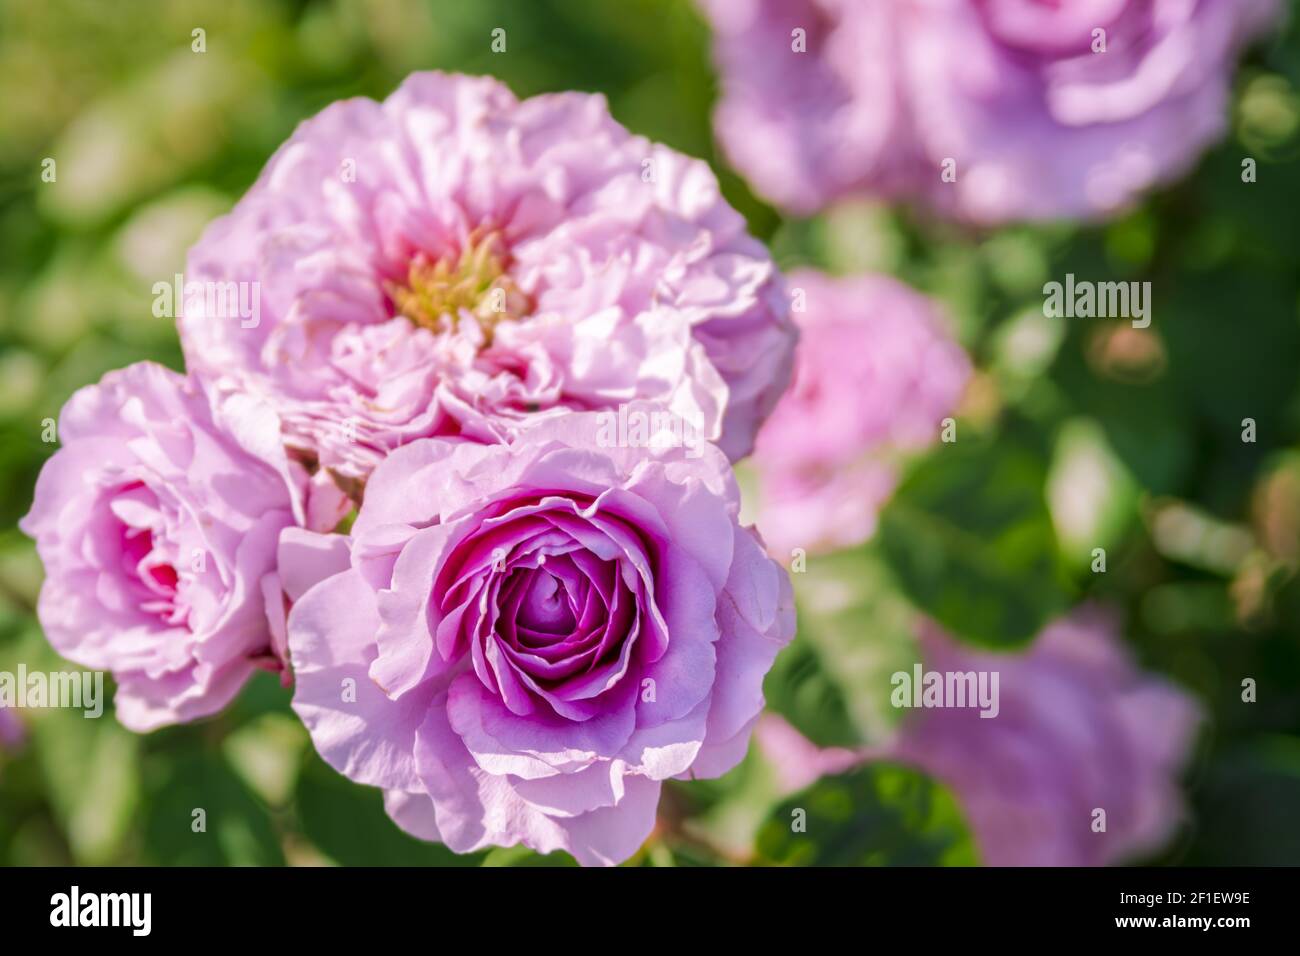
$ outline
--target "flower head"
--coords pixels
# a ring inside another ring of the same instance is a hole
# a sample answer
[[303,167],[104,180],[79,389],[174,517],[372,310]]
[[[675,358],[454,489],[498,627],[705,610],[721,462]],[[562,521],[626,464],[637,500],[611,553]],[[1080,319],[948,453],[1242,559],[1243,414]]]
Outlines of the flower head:
[[790,287],[805,300],[806,310],[795,315],[801,330],[794,381],[760,433],[752,463],[758,475],[758,525],[774,554],[787,561],[793,548],[814,552],[859,544],[873,534],[878,510],[895,487],[898,452],[925,447],[940,438],[942,420],[954,410],[970,373],[970,360],[946,332],[944,318],[934,303],[895,280],[880,275],[838,279],[810,271],[792,273]]
[[67,403],[58,421],[61,447],[42,468],[31,509],[20,525],[35,541],[46,571],[38,611],[46,636],[57,651],[82,666],[112,671],[117,681],[116,711],[123,724],[138,732],[211,714],[228,704],[262,659],[272,659],[272,641],[264,604],[262,579],[274,573],[277,538],[301,514],[304,476],[290,465],[279,446],[278,422],[263,408],[233,399],[214,414],[204,394],[186,379],[157,365],[143,362],[106,375],[101,383],[81,389]]
[[[983,654],[960,646],[931,625],[922,632],[922,650],[927,670],[947,672],[998,671],[1000,692],[998,716],[985,720],[976,709],[924,710],[905,722],[891,756],[916,765],[949,786],[958,798],[987,865],[1083,866],[1119,863],[1161,849],[1184,817],[1178,777],[1190,753],[1202,715],[1194,700],[1172,684],[1138,670],[1119,641],[1112,614],[1087,605],[1046,628],[1024,654]],[[1104,811],[1105,829],[1097,827],[1097,810]]]
[[383,104],[360,98],[334,104],[297,128],[232,213],[213,224],[190,252],[187,280],[216,288],[246,282],[258,289],[256,317],[235,315],[227,297],[199,297],[180,320],[188,366],[218,393],[248,393],[266,400],[281,414],[287,443],[344,479],[363,480],[389,451],[422,437],[505,440],[536,417],[652,399],[669,407],[734,458],[744,455],[788,378],[794,336],[778,274],[763,247],[746,234],[744,220],[724,202],[708,166],[628,133],[610,117],[603,97],[577,94],[545,95],[521,101],[491,78],[425,73],[413,75]]
[[842,196],[859,193],[917,198],[955,217],[981,223],[1107,215],[1129,204],[1151,187],[1183,174],[1224,129],[1232,70],[1240,49],[1263,31],[1278,9],[1275,0],[1074,0],[1066,4],[1021,0],[701,0],[714,25],[724,94],[715,117],[718,134],[732,161],[772,202],[807,214]]
[[742,759],[762,705],[761,680],[795,626],[789,581],[751,532],[737,524],[738,498],[727,461],[716,448],[608,447],[599,443],[600,415],[589,412],[541,422],[504,446],[427,439],[398,449],[375,470],[353,532],[350,568],[322,580],[295,601],[287,626],[297,683],[293,703],[325,759],[352,779],[385,789],[388,811],[405,830],[463,852],[494,844],[569,851],[583,863],[615,863],[633,854],[652,828],[661,782],[670,777],[716,777]]

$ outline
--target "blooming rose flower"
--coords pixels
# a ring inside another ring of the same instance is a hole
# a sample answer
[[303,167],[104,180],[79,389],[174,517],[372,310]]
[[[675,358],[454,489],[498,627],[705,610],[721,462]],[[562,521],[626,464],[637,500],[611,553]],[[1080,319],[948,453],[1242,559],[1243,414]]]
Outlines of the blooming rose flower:
[[[1106,215],[1133,201],[1141,192],[1185,173],[1203,149],[1223,133],[1233,64],[1241,48],[1261,33],[1278,9],[1275,0],[1085,0],[1048,4],[1033,0],[894,0],[884,4],[851,0],[701,0],[714,24],[724,95],[715,117],[718,135],[732,160],[771,201],[806,214],[847,193],[907,194],[927,200],[954,216],[979,222]],[[795,52],[797,28],[804,31],[807,52]],[[955,180],[941,177],[946,161],[954,161]]]
[[968,379],[971,364],[962,349],[947,336],[939,310],[930,300],[889,277],[873,276],[839,279],[804,270],[789,277],[792,291],[806,296],[806,311],[795,314],[801,330],[794,382],[760,433],[753,460],[759,481],[759,526],[774,555],[786,561],[795,547],[812,552],[856,545],[873,534],[878,510],[891,493],[896,479],[894,452],[926,446],[939,438],[942,419],[952,412]]
[[794,621],[790,581],[750,530],[737,524],[738,498],[727,460],[715,447],[601,447],[597,413],[575,414],[538,423],[507,446],[424,439],[393,452],[373,473],[353,531],[350,569],[324,579],[294,602],[287,629],[296,678],[294,704],[324,759],[355,781],[383,788],[388,812],[403,829],[461,852],[520,842],[540,852],[566,850],[584,864],[614,864],[632,855],[651,831],[663,779],[718,776],[740,761],[763,703],[761,683],[777,652],[792,636]]
[[[754,734],[764,760],[779,769],[778,790],[782,797],[867,761],[884,760],[910,764],[943,782],[956,796],[979,847],[982,863],[995,866],[1068,866],[1112,864],[1161,849],[1185,815],[1177,779],[1192,746],[1202,713],[1192,698],[1163,679],[1138,671],[1116,636],[1112,616],[1087,605],[1045,629],[1028,650],[1014,654],[983,654],[957,644],[930,624],[922,629],[921,644],[926,670],[946,672],[995,671],[999,674],[999,712],[995,718],[982,718],[978,708],[928,709],[907,713],[893,742],[856,751],[817,747],[779,717],[765,714]],[[1092,832],[1093,809],[1106,810],[1106,832]]]
[[229,292],[189,296],[180,327],[189,369],[223,392],[245,392],[270,400],[283,419],[287,440],[345,479],[362,479],[391,449],[424,436],[462,436],[479,442],[506,439],[531,418],[568,409],[602,409],[645,398],[666,404],[735,459],[748,453],[755,431],[787,383],[794,335],[778,274],[767,253],[721,196],[707,165],[630,134],[610,117],[603,97],[570,93],[519,100],[493,78],[423,73],[413,75],[382,104],[364,98],[338,102],[299,126],[231,214],[215,222],[189,253],[187,280],[198,289]]
[[[1202,717],[1194,699],[1161,678],[1141,673],[1117,638],[1115,619],[1102,609],[1086,606],[1045,629],[1028,650],[1014,655],[978,653],[956,644],[931,625],[922,631],[922,651],[928,671],[999,671],[999,714],[987,720],[974,708],[919,710],[907,716],[891,756],[917,766],[949,786],[958,798],[987,865],[1097,865],[1115,863],[1158,850],[1183,821],[1179,779]],[[1106,832],[1093,832],[1093,813],[1098,807],[1106,812]]]
[[140,732],[212,714],[229,702],[268,650],[270,638],[263,604],[262,577],[274,572],[277,538],[301,510],[273,415],[235,398],[213,413],[204,394],[183,377],[149,362],[106,374],[100,384],[78,390],[63,409],[59,423],[60,448],[41,469],[31,510],[19,525],[35,540],[46,572],[37,610],[48,640],[65,657],[88,668],[112,671],[117,681],[116,710],[123,725]]
[[[889,192],[901,185],[911,156],[910,145],[899,138],[905,104],[898,89],[893,6],[897,3],[865,3],[854,0],[698,0],[714,27],[714,55],[723,92],[714,112],[715,130],[729,160],[766,199],[799,214],[812,214],[834,198],[868,188]],[[806,52],[796,52],[801,30]]]

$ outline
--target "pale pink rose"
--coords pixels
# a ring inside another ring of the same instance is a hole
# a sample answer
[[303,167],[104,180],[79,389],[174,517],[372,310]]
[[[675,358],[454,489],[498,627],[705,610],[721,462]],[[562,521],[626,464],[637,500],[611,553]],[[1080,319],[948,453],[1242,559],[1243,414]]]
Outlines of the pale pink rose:
[[[892,756],[920,768],[952,788],[988,865],[1112,865],[1160,850],[1185,819],[1179,780],[1204,715],[1191,697],[1166,680],[1139,670],[1118,637],[1114,616],[1096,607],[1084,607],[1045,629],[1025,652],[1014,654],[977,653],[952,641],[930,625],[922,631],[922,653],[927,671],[998,671],[1000,704],[996,718],[982,718],[978,708],[918,710],[907,715]],[[1094,832],[1094,811],[1105,810],[1105,832]]]
[[[205,294],[188,297],[180,327],[189,369],[218,391],[253,394],[270,402],[283,419],[288,442],[343,479],[362,480],[387,453],[412,440],[436,435],[499,442],[536,417],[652,399],[670,407],[734,459],[748,453],[755,431],[787,383],[794,335],[780,278],[763,246],[746,234],[744,219],[726,204],[707,165],[631,134],[611,118],[603,97],[569,92],[521,100],[492,78],[419,72],[382,103],[360,98],[336,103],[299,126],[231,214],[216,221],[189,253],[187,281]],[[242,318],[236,294],[206,296],[209,289],[246,293]]]
[[61,655],[87,668],[111,671],[117,682],[116,711],[123,725],[140,732],[212,714],[227,704],[272,648],[261,584],[275,569],[276,546],[281,530],[294,524],[303,477],[280,449],[278,422],[264,408],[234,397],[214,414],[203,392],[183,377],[148,362],[106,374],[101,383],[78,390],[63,409],[57,429],[61,446],[41,469],[31,510],[19,525],[35,541],[46,572],[37,610],[48,640]]
[[[1262,33],[1279,9],[1276,0],[1080,0],[1051,4],[1035,0],[701,0],[713,23],[724,93],[716,117],[717,132],[732,161],[772,202],[806,214],[847,193],[917,197],[956,217],[982,223],[1107,215],[1133,202],[1142,192],[1185,173],[1225,129],[1233,69],[1240,50]],[[804,30],[807,52],[797,52],[793,30]]]
[[[393,452],[374,472],[352,534],[350,568],[323,579],[295,600],[287,624],[296,681],[294,703],[322,757],[353,780],[384,789],[387,810],[401,828],[460,852],[521,843],[540,852],[567,851],[584,864],[614,864],[632,855],[651,832],[663,779],[719,776],[742,759],[763,704],[762,680],[795,628],[790,579],[737,520],[738,496],[727,460],[715,447],[614,448],[600,439],[600,415],[576,413],[525,429],[510,446],[423,439]],[[299,561],[305,574],[327,575],[334,559],[328,540],[319,545],[316,562]],[[314,537],[296,533],[300,551]]]
[[885,275],[837,279],[807,270],[790,276],[792,294],[806,296],[806,311],[794,314],[801,331],[794,381],[760,433],[752,463],[758,475],[758,525],[774,556],[787,562],[794,547],[812,553],[860,544],[874,533],[877,512],[895,487],[898,454],[923,448],[939,439],[942,420],[953,412],[971,371],[968,357],[948,335],[940,309],[927,298]]
[[[977,843],[982,864],[993,866],[1071,866],[1119,864],[1160,850],[1186,819],[1180,780],[1204,716],[1193,698],[1165,679],[1139,670],[1118,638],[1111,614],[1087,605],[1046,628],[1028,649],[1014,654],[979,653],[948,638],[932,625],[923,625],[920,644],[926,672],[998,672],[997,716],[982,718],[978,707],[905,711],[894,740],[858,751],[819,748],[779,717],[765,716],[754,734],[766,762],[779,770],[777,781],[782,797],[814,784],[821,776],[839,774],[876,760],[912,765],[950,788]],[[1093,832],[1095,809],[1106,810],[1106,832]]]
[[883,3],[854,0],[698,0],[710,21],[714,32],[714,54],[722,91],[714,116],[715,130],[727,157],[764,198],[796,214],[813,214],[834,198],[866,191],[888,193],[904,185],[913,157],[908,143],[900,138],[905,102],[898,81],[894,5],[905,0]]

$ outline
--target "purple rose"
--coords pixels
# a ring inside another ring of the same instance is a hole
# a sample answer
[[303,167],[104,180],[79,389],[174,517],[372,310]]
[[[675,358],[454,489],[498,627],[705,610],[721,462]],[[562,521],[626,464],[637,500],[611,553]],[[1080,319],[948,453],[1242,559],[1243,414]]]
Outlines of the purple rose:
[[635,136],[611,119],[603,97],[570,93],[519,100],[493,78],[423,73],[412,76],[382,104],[364,98],[339,102],[300,125],[231,214],[214,223],[190,252],[181,332],[189,368],[218,391],[260,395],[283,418],[287,441],[345,479],[363,479],[388,452],[418,438],[456,435],[483,442],[502,441],[535,417],[652,399],[672,408],[734,459],[748,453],[755,432],[788,381],[794,335],[779,276],[763,246],[746,234],[744,219],[727,205],[708,166]]
[[835,279],[809,270],[792,274],[789,281],[796,303],[803,296],[807,310],[795,315],[801,331],[793,383],[761,431],[752,462],[758,476],[759,526],[775,557],[788,561],[793,547],[812,553],[858,544],[873,534],[877,512],[895,486],[898,451],[924,447],[939,439],[942,420],[952,413],[970,375],[970,360],[944,329],[945,321],[936,304],[893,279],[881,276]]
[[[1029,649],[1015,654],[984,654],[955,643],[931,624],[922,628],[921,646],[927,673],[997,672],[997,716],[984,719],[977,707],[920,710],[906,714],[893,741],[856,751],[819,748],[779,717],[764,716],[754,735],[765,760],[777,770],[777,791],[782,797],[868,761],[882,760],[910,764],[941,781],[953,791],[979,847],[982,864],[994,866],[1071,866],[1116,864],[1160,849],[1185,818],[1179,780],[1203,716],[1194,699],[1163,679],[1139,671],[1116,636],[1111,614],[1087,605],[1045,629]],[[1093,830],[1098,808],[1105,811],[1106,831]]]
[[812,214],[834,198],[868,189],[891,193],[903,184],[911,156],[908,143],[899,139],[904,104],[897,75],[893,7],[904,0],[876,3],[857,0],[698,0],[714,27],[714,53],[723,91],[714,116],[715,130],[729,160],[767,200],[798,214]]
[[540,852],[566,850],[584,864],[614,864],[632,855],[652,830],[662,780],[720,775],[741,760],[763,703],[761,684],[779,649],[793,637],[794,615],[789,580],[751,531],[737,524],[738,495],[725,456],[711,446],[686,449],[667,442],[635,448],[611,444],[603,414],[589,413],[542,421],[507,446],[424,439],[395,451],[373,472],[351,540],[351,567],[314,585],[294,603],[287,626],[296,679],[294,704],[324,759],[355,781],[383,788],[388,812],[403,829],[461,852],[520,842]]
[[35,540],[46,572],[37,610],[47,638],[61,655],[87,668],[112,671],[117,681],[116,710],[123,725],[140,732],[214,713],[227,704],[271,649],[262,579],[274,573],[277,540],[282,529],[294,524],[300,485],[281,449],[275,417],[253,403],[232,397],[214,416],[203,393],[178,374],[148,362],[106,374],[101,383],[79,390],[61,411],[58,432],[62,446],[41,469],[31,510],[19,526]]
[[732,160],[772,201],[798,212],[809,213],[843,195],[860,192],[918,197],[958,218],[980,222],[1108,215],[1132,202],[1145,190],[1183,174],[1224,129],[1233,66],[1240,50],[1265,29],[1278,7],[1276,0],[1085,0],[1048,4],[1035,0],[895,0],[886,4],[850,0],[702,0],[714,24],[724,94],[716,116],[718,134]]
[[[943,672],[998,671],[1000,704],[996,718],[981,718],[978,708],[916,710],[905,721],[891,756],[917,766],[949,786],[958,798],[987,865],[1096,865],[1116,863],[1160,849],[1184,819],[1179,780],[1203,715],[1194,700],[1168,682],[1138,670],[1117,637],[1114,618],[1096,607],[1084,607],[1045,629],[1028,650],[1015,655],[979,653],[958,645],[930,625],[921,635],[926,670]],[[1094,830],[1097,809],[1105,811],[1105,832]]]

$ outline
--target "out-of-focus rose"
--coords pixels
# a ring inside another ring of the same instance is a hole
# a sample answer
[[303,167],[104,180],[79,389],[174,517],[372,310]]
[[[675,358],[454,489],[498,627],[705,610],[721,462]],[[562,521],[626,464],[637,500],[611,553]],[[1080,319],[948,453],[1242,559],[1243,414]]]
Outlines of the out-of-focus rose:
[[[858,751],[819,748],[779,717],[765,716],[754,734],[766,762],[779,769],[778,782],[782,796],[871,760],[911,764],[951,788],[979,846],[982,863],[993,866],[1071,866],[1116,864],[1160,849],[1185,819],[1178,776],[1189,757],[1203,714],[1194,699],[1165,680],[1138,670],[1116,636],[1111,613],[1087,605],[1045,629],[1028,650],[1014,654],[983,654],[957,644],[932,625],[923,625],[920,642],[926,672],[998,672],[997,716],[982,718],[978,707],[917,710],[906,714],[893,741]],[[1093,832],[1095,809],[1106,810],[1106,832]]]
[[727,205],[708,166],[629,133],[611,118],[603,97],[570,93],[519,100],[492,78],[416,73],[382,104],[364,98],[338,102],[299,126],[231,214],[214,223],[189,253],[187,280],[196,289],[179,321],[189,369],[218,390],[265,397],[283,419],[287,441],[345,479],[362,479],[391,450],[417,438],[443,435],[498,442],[535,417],[649,399],[669,406],[734,459],[749,453],[754,434],[788,381],[794,335],[780,278],[763,246],[746,234],[744,219]]
[[[1108,612],[1087,606],[1046,628],[1027,651],[1015,655],[982,654],[958,645],[931,625],[922,630],[921,647],[928,672],[998,671],[1000,706],[996,718],[982,718],[978,708],[926,709],[907,714],[891,757],[914,765],[948,785],[956,795],[988,865],[1099,865],[1116,863],[1159,850],[1184,820],[1179,775],[1189,755],[1202,714],[1192,698],[1166,681],[1138,670],[1116,636],[1116,623]],[[1105,810],[1106,832],[1094,832],[1094,810]]]
[[738,498],[726,457],[713,447],[613,447],[599,413],[575,414],[538,423],[506,446],[435,440],[416,441],[392,453],[373,473],[353,532],[350,569],[322,580],[294,602],[287,627],[296,680],[294,706],[326,761],[354,780],[385,789],[387,811],[404,830],[461,851],[522,843],[540,852],[566,850],[585,864],[614,864],[630,856],[651,832],[663,779],[718,776],[741,760],[763,703],[761,681],[795,628],[789,580],[751,531],[737,524]]
[[7,750],[14,750],[21,746],[27,736],[22,722],[18,717],[14,709],[8,708],[0,708],[0,752]]
[[943,318],[933,302],[889,277],[873,276],[839,279],[804,270],[790,276],[792,294],[806,297],[806,311],[795,315],[801,331],[793,383],[762,430],[752,460],[759,479],[759,527],[773,555],[786,562],[796,546],[810,553],[858,544],[873,534],[878,510],[895,486],[897,452],[922,447],[938,440],[942,420],[954,410],[970,372],[970,360],[945,331]]
[[897,87],[895,18],[890,8],[906,0],[876,3],[853,0],[698,0],[713,25],[715,58],[723,91],[714,116],[716,132],[729,160],[766,199],[798,214],[813,214],[834,198],[866,191],[889,192],[903,185],[912,156],[909,144],[898,136],[904,124],[904,99]]
[[228,703],[271,647],[261,581],[275,570],[276,543],[282,528],[293,525],[301,489],[279,444],[278,422],[263,407],[234,398],[214,415],[203,393],[181,376],[149,362],[107,374],[99,384],[82,388],[65,405],[58,424],[61,447],[41,469],[31,510],[19,525],[35,541],[46,572],[37,610],[48,640],[64,657],[88,668],[112,671],[117,682],[116,711],[123,725],[140,732],[212,714]]
[[724,93],[715,118],[719,136],[731,159],[765,196],[784,207],[806,214],[847,193],[911,194],[959,218],[983,223],[1109,214],[1133,201],[1141,192],[1184,173],[1225,127],[1232,70],[1239,51],[1262,32],[1277,10],[1276,0],[1087,0],[1049,5],[1036,0],[895,0],[879,4],[853,0],[700,0],[713,22]]

